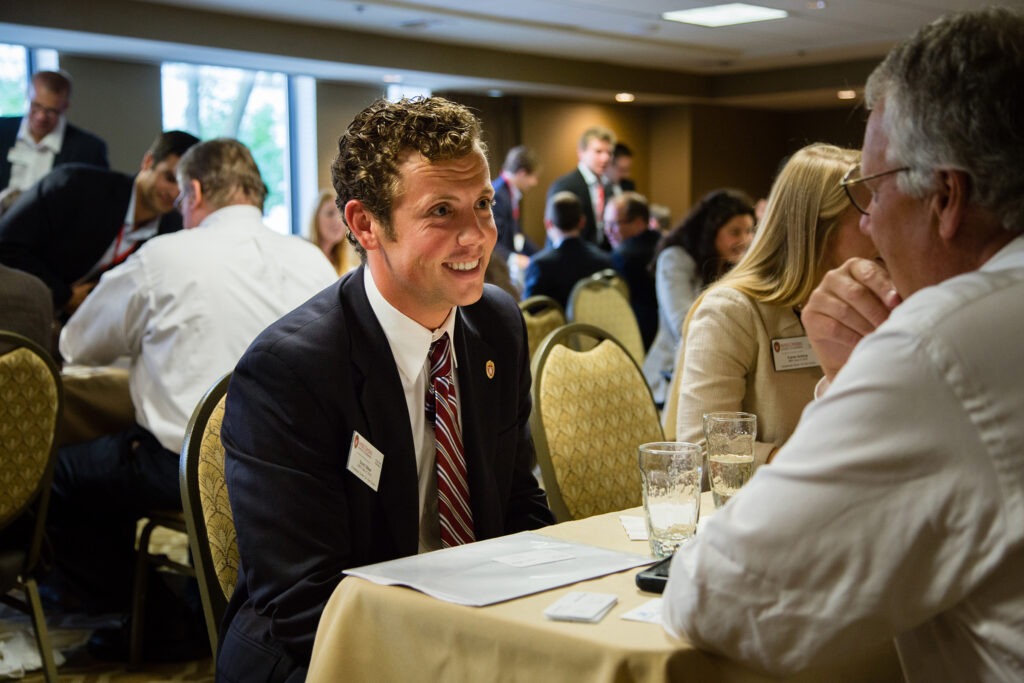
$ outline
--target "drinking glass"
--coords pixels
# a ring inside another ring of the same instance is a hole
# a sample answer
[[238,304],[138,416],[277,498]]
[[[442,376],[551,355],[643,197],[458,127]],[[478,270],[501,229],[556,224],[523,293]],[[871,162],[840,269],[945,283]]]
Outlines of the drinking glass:
[[643,501],[651,551],[656,558],[663,558],[671,555],[682,542],[694,535],[699,515],[701,474],[703,461],[702,449],[699,445],[685,442],[653,442],[639,446],[639,464],[642,482]]
[[753,471],[754,447],[757,431],[757,418],[753,413],[720,411],[708,413],[703,416],[703,423],[708,462],[710,486],[716,508],[724,506],[749,479]]

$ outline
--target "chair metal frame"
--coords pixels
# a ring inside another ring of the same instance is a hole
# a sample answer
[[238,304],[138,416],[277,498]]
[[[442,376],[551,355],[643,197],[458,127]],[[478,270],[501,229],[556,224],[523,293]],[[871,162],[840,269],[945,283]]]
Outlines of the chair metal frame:
[[58,676],[53,651],[35,575],[40,559],[45,532],[45,526],[55,462],[57,431],[63,407],[63,390],[58,367],[49,353],[34,341],[14,332],[0,331],[0,355],[5,355],[20,348],[26,348],[40,358],[49,370],[55,385],[57,402],[48,461],[33,493],[18,512],[11,515],[11,520],[17,520],[31,510],[34,514],[29,546],[25,553],[21,571],[13,585],[22,587],[25,593],[25,600],[6,593],[9,586],[4,586],[0,594],[0,601],[30,615],[40,654],[44,676],[47,683],[58,683]]
[[205,620],[211,645],[211,651],[216,658],[220,623],[227,606],[229,596],[224,593],[221,587],[212,553],[203,505],[199,476],[199,466],[202,444],[210,419],[219,403],[226,395],[231,373],[227,373],[214,384],[200,400],[189,422],[179,464],[179,480],[190,544],[196,571]]
[[[651,392],[635,359],[629,352],[613,335],[595,326],[583,323],[570,323],[548,334],[540,345],[531,363],[531,370],[533,381],[531,388],[532,408],[529,420],[538,463],[542,474],[550,508],[559,522],[568,521],[574,519],[568,508],[555,473],[543,419],[541,389],[543,369],[553,348],[561,345],[580,353],[580,347],[593,348],[605,341],[615,344],[632,363],[637,373],[639,381],[646,389],[656,416],[657,412]],[[589,337],[594,341],[593,345],[580,344],[580,337]]]

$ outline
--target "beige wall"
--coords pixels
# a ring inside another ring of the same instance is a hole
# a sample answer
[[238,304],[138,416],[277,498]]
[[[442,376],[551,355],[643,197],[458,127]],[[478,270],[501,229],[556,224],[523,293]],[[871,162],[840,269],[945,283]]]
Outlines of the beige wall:
[[[331,165],[337,153],[338,140],[354,116],[372,102],[383,95],[383,89],[356,85],[334,83],[318,82],[316,90],[317,108],[317,160],[319,188],[332,188],[331,173]],[[313,202],[311,197],[308,202]]]
[[132,174],[138,171],[144,153],[162,130],[162,110],[160,65],[103,59],[60,53],[61,67],[73,76],[72,104],[67,118],[74,124],[98,135],[107,142],[110,163],[113,169]]

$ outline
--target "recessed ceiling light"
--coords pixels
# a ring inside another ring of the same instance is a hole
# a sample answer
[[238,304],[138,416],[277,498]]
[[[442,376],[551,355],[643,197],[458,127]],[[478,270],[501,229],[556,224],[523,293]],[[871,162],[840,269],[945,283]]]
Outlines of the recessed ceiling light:
[[857,95],[856,91],[851,89],[847,89],[843,90],[839,90],[837,93],[837,98],[841,100],[851,100],[856,99]]
[[662,18],[666,20],[698,25],[708,27],[716,27],[756,22],[784,18],[788,16],[787,11],[740,3],[730,3],[721,5],[666,12],[662,14]]
[[626,92],[622,92],[615,95],[615,101],[623,103],[627,103],[635,101],[636,98],[634,94]]

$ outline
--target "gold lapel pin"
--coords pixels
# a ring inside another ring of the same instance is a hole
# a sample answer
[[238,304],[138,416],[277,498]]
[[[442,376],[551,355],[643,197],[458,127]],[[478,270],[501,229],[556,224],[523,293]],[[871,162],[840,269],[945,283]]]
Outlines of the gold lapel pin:
[[493,379],[495,372],[495,365],[492,360],[488,360],[486,363],[485,369],[488,379]]

